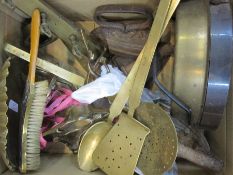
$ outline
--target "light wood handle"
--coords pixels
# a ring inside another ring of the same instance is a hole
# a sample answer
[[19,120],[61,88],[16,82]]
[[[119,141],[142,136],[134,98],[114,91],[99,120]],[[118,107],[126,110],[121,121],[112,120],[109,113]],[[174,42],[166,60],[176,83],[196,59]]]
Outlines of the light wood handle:
[[217,159],[214,157],[203,153],[192,149],[180,143],[179,142],[178,151],[178,157],[181,158],[185,159],[195,164],[208,169],[219,172],[220,171],[222,171],[224,166],[224,162],[221,160]]
[[28,79],[30,83],[30,84],[34,84],[35,82],[36,63],[36,61],[38,54],[39,41],[40,35],[40,11],[37,9],[36,8],[33,12],[32,16],[31,25],[30,42],[30,59],[29,68]]

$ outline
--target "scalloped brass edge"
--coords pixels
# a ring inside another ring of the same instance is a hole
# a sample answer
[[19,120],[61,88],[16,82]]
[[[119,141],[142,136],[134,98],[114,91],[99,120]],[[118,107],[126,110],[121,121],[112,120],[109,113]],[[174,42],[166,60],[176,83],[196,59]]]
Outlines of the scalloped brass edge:
[[10,60],[11,58],[9,57],[4,63],[0,70],[0,99],[1,97],[0,104],[0,129],[1,133],[0,138],[0,154],[3,160],[7,167],[11,170],[13,170],[13,168],[8,158],[6,150],[7,144],[7,140],[8,130],[7,126],[8,122],[7,111],[8,111],[7,98],[8,100],[7,93],[6,80],[9,74]]

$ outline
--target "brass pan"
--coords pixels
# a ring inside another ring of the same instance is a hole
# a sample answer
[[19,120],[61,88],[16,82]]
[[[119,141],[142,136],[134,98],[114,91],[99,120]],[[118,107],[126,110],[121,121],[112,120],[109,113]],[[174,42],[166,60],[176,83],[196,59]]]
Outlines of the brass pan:
[[[217,128],[223,115],[227,100],[231,76],[233,49],[233,43],[232,38],[233,34],[232,23],[232,11],[230,3],[224,3],[216,5],[209,5],[207,1],[203,0],[196,1],[192,0],[183,3],[178,7],[176,18],[176,37],[175,58],[173,80],[173,93],[189,106],[192,108],[191,124],[209,129],[213,129]],[[175,105],[173,105],[173,115],[178,116],[182,115],[182,111]]]

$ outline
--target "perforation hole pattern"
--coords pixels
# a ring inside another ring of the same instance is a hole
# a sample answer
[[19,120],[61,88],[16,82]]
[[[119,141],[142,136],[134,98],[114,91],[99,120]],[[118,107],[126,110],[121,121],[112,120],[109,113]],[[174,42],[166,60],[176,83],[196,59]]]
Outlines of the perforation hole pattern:
[[[133,172],[136,166],[138,158],[140,154],[145,138],[145,134],[147,131],[142,126],[135,122],[134,124],[130,120],[128,124],[124,122],[119,122],[116,124],[114,126],[111,130],[109,134],[104,139],[108,142],[102,146],[103,145],[98,146],[99,150],[94,153],[95,157],[97,157],[97,161],[94,162],[100,165],[101,169],[108,174],[116,175],[123,174],[133,174]],[[132,125],[132,129],[133,127],[135,125],[141,126],[134,132],[130,132],[129,125]]]
[[172,165],[175,160],[177,153],[177,140],[176,131],[172,122],[168,115],[161,109],[157,107],[154,110],[152,106],[147,107],[140,110],[137,114],[137,119],[151,129],[150,133],[145,140],[140,156],[138,163],[138,167],[142,170],[145,175],[154,174],[161,174],[170,169]]

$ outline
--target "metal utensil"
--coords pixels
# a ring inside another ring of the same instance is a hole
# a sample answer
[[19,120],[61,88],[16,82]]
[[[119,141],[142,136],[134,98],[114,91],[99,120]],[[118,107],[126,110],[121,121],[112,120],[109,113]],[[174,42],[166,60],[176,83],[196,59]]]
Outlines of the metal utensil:
[[158,174],[162,174],[171,168],[177,156],[178,142],[176,130],[171,119],[168,115],[158,104],[148,103],[142,103],[136,111],[136,117],[139,121],[145,125],[150,128],[151,132],[147,137],[144,143],[139,159],[137,166],[143,173],[145,175]]
[[119,119],[97,146],[97,148],[95,149],[92,157],[97,166],[101,168],[105,173],[113,175],[124,174],[133,174],[140,154],[144,141],[150,130],[145,126],[133,118],[123,113],[119,117]]
[[92,158],[93,153],[99,143],[103,138],[109,131],[111,129],[111,125],[105,122],[98,122],[87,130],[83,136],[83,138],[80,143],[79,150],[78,148],[77,161],[78,163],[80,168],[85,171],[87,171],[87,172],[96,170],[98,167],[97,165],[93,163]]

